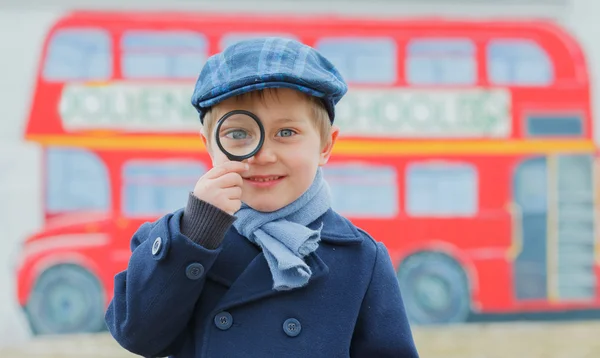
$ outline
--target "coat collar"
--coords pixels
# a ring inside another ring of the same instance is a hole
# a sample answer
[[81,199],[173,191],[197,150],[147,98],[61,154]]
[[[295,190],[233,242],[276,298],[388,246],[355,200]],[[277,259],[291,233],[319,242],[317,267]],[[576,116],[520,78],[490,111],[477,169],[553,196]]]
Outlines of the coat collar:
[[[222,250],[208,274],[209,278],[230,288],[217,306],[217,310],[223,310],[287,291],[275,291],[272,287],[273,283],[269,267],[263,254],[258,247],[237,233],[232,227],[226,235]],[[360,244],[363,238],[357,228],[347,219],[330,209],[324,215],[308,226],[314,229],[323,224],[323,228],[321,232],[321,244],[340,245],[353,245]],[[329,273],[329,268],[319,255],[318,250],[308,255],[305,259],[312,272],[311,278],[308,285],[325,277]]]
[[355,226],[346,218],[340,215],[330,208],[326,213],[314,222],[308,226],[313,229],[316,229],[323,222],[323,228],[321,232],[321,241],[326,243],[340,245],[347,245],[360,244],[363,240],[363,236]]

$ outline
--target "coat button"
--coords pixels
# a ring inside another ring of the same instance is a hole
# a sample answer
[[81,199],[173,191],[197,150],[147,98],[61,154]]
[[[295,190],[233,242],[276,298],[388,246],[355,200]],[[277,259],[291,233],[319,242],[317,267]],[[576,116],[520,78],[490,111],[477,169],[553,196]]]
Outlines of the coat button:
[[199,263],[191,263],[186,269],[186,275],[189,279],[193,280],[197,280],[202,277],[202,276],[204,272],[204,266]]
[[152,255],[155,256],[159,254],[160,250],[162,247],[162,239],[161,237],[157,237],[154,242],[152,246]]
[[218,314],[214,317],[214,322],[217,328],[221,330],[225,330],[229,329],[232,325],[233,321],[232,315],[230,313],[226,312],[222,312]]
[[300,322],[296,319],[292,318],[290,318],[285,321],[283,325],[283,329],[286,334],[291,337],[294,337],[300,334],[301,330],[301,326]]

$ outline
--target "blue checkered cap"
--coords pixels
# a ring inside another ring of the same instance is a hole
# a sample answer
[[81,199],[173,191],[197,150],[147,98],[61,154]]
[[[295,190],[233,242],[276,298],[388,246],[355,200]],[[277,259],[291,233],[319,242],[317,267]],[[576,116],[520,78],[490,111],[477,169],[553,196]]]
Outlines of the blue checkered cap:
[[320,98],[323,102],[333,123],[335,115],[335,106],[348,90],[347,85],[334,65],[317,51],[311,47],[294,40],[276,37],[265,37],[240,41],[228,47],[222,52],[212,56],[207,60],[200,73],[192,97],[192,104],[199,113],[202,122],[208,108],[230,97],[256,90],[268,88],[290,88]]

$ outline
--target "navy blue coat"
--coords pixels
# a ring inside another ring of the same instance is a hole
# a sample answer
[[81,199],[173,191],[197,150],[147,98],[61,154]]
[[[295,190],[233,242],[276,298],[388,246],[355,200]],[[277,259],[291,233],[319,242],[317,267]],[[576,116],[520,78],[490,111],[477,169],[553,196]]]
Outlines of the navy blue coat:
[[230,228],[222,244],[216,250],[209,250],[193,242],[180,232],[181,210],[140,227],[131,240],[132,255],[127,270],[116,275],[114,295],[105,316],[110,333],[125,349],[144,357],[160,357],[169,356],[181,358],[214,357],[268,357],[329,358],[346,357],[411,358],[418,357],[392,263],[384,246],[331,210],[309,226],[315,228],[323,221],[322,239],[319,248],[305,259],[313,273],[310,282],[303,288],[281,292],[272,289],[272,278],[266,261],[259,248]]

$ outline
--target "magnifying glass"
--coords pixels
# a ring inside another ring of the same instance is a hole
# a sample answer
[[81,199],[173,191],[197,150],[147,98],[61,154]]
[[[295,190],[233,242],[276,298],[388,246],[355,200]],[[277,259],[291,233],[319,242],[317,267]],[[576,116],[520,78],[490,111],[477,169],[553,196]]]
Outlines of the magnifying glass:
[[263,144],[265,135],[264,128],[259,118],[254,114],[248,111],[242,110],[235,110],[227,113],[219,119],[215,132],[216,142],[221,151],[232,161],[242,161],[253,156],[259,151]]

